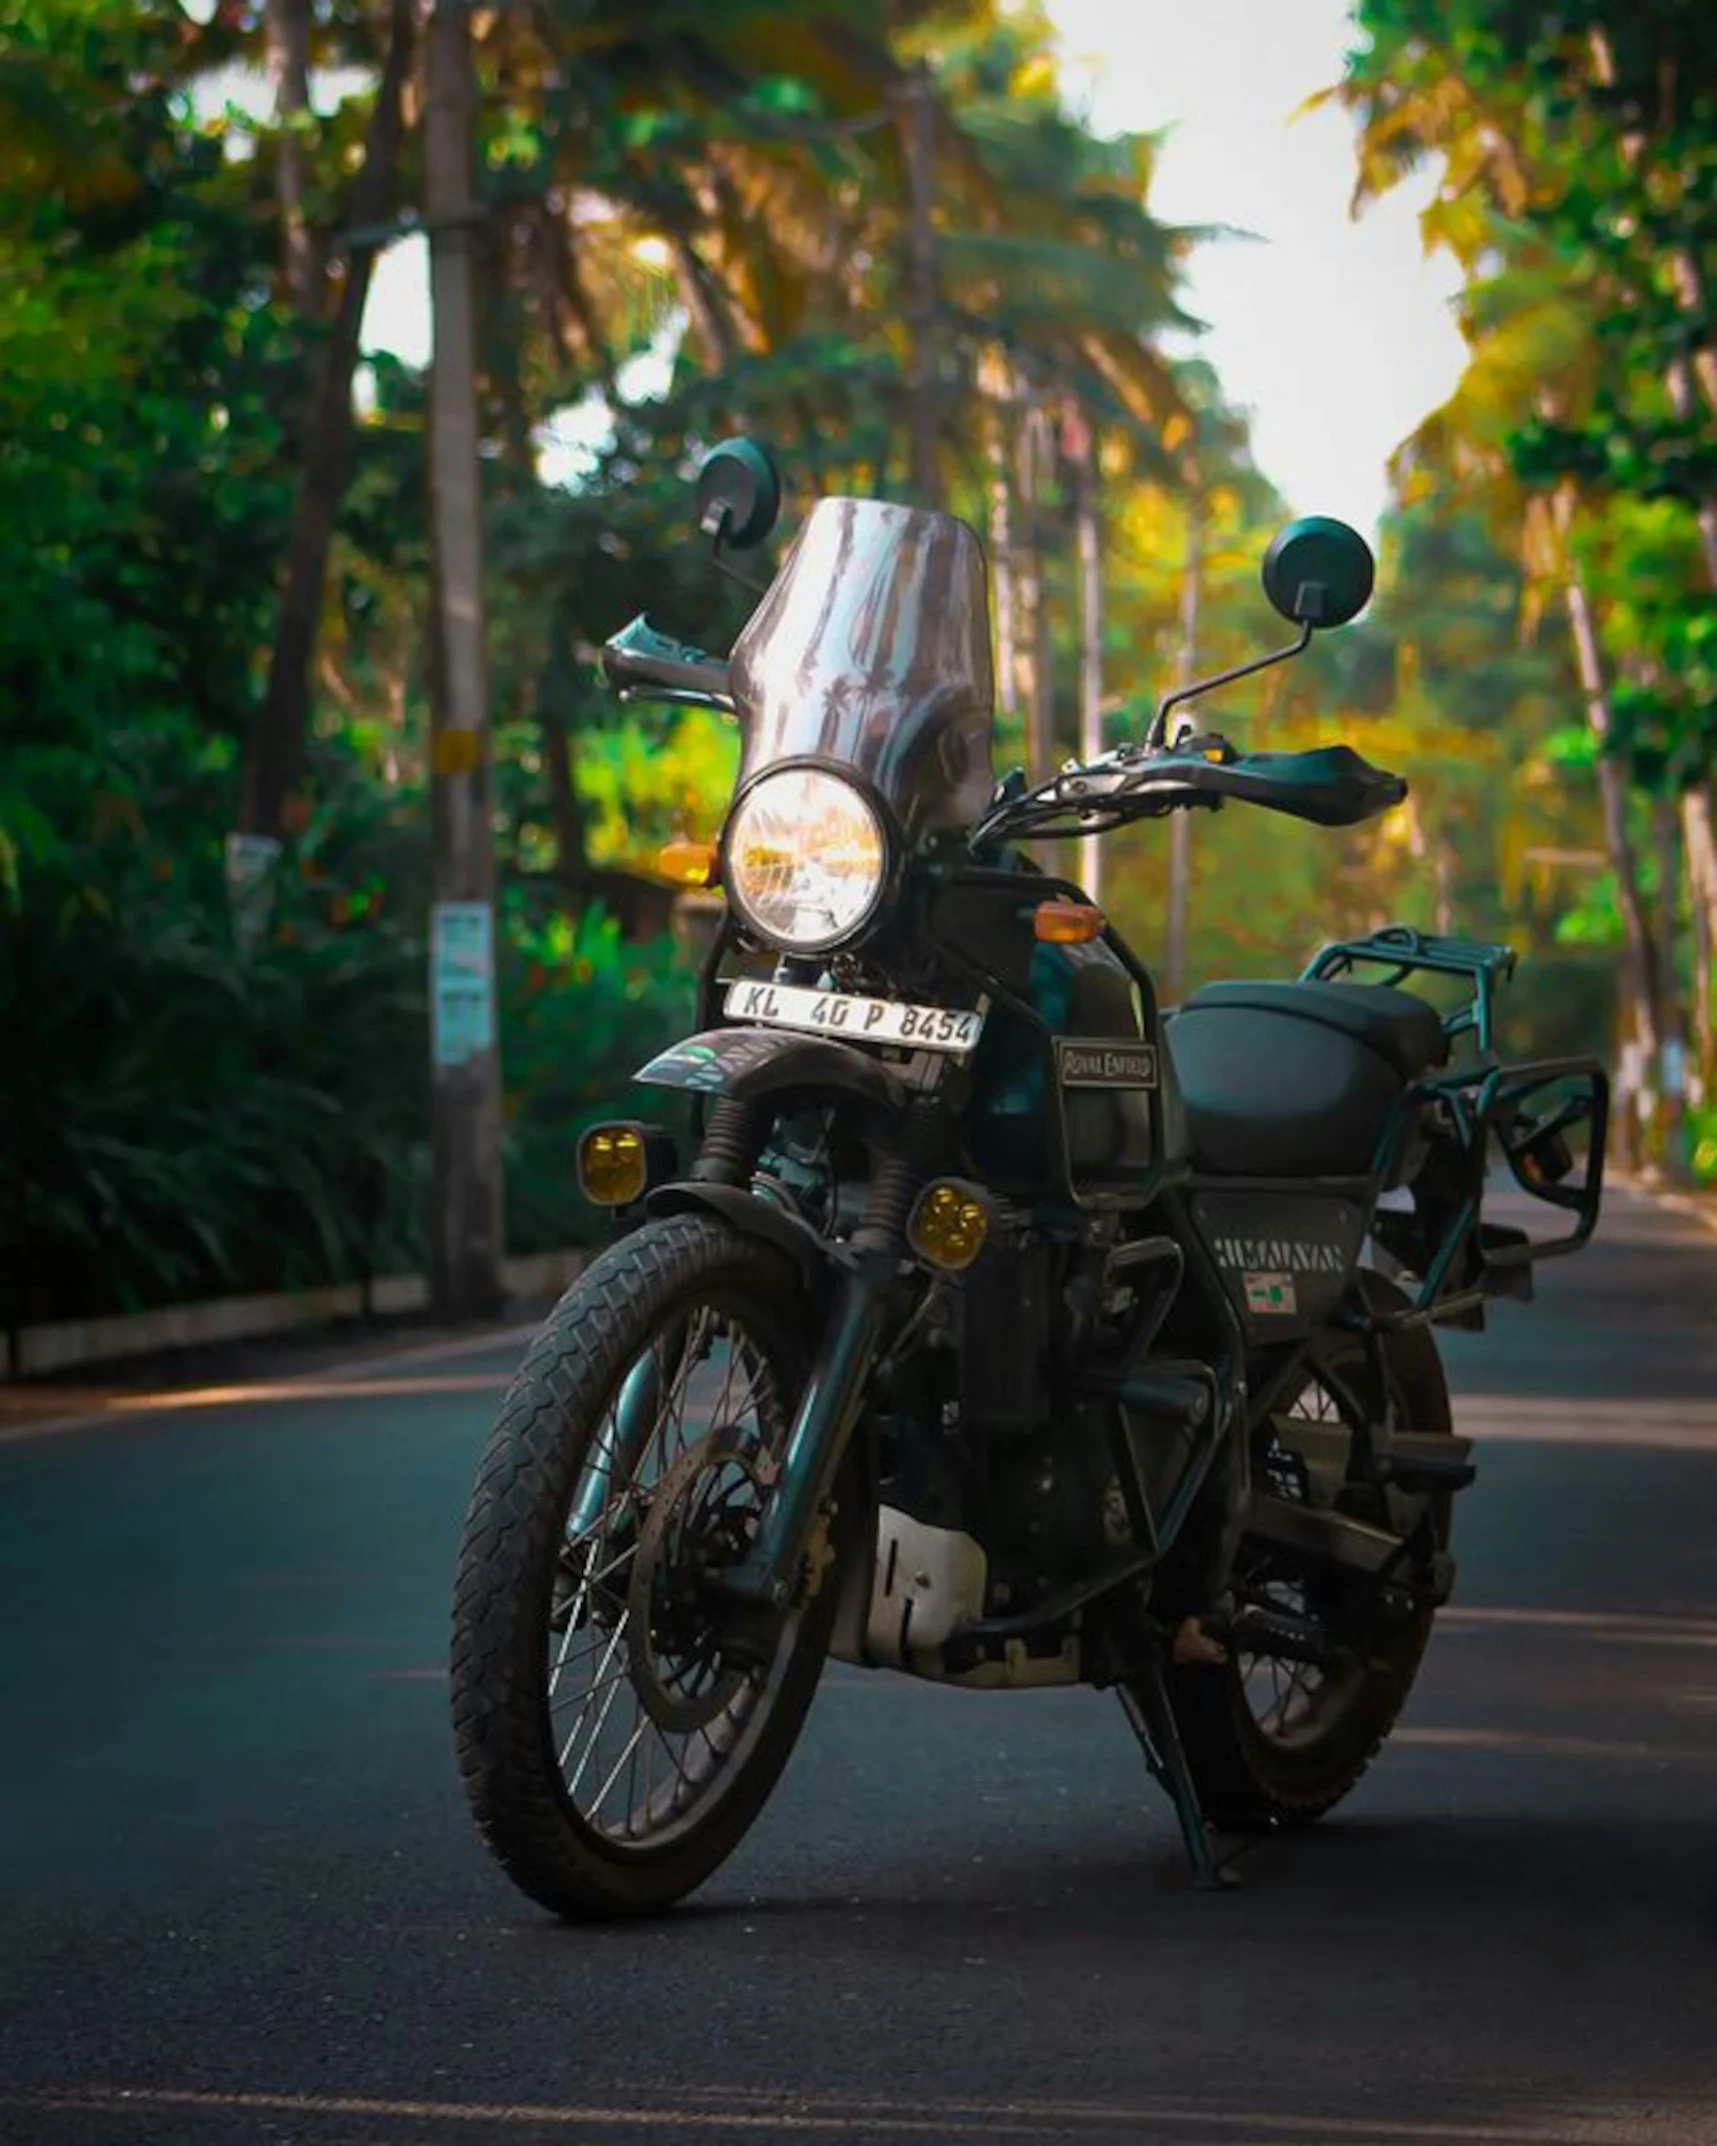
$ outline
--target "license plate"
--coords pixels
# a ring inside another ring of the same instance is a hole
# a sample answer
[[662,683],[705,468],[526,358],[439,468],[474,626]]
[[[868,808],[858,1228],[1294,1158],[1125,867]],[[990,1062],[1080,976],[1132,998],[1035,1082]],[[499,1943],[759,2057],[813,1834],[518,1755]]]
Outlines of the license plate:
[[772,1025],[856,1041],[895,1044],[914,1049],[962,1055],[977,1044],[985,1021],[981,1011],[934,1007],[788,985],[739,981],[728,983],[724,1009],[730,1020]]

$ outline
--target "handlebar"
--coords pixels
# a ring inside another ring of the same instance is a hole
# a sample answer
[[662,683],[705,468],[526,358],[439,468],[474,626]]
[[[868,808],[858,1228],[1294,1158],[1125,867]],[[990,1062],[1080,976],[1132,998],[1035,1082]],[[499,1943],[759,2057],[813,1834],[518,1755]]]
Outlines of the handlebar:
[[1130,820],[1193,807],[1216,808],[1230,797],[1329,827],[1355,825],[1399,804],[1407,795],[1406,779],[1374,766],[1344,743],[1298,752],[1237,753],[1221,741],[1203,738],[1160,753],[1127,746],[1087,766],[1072,765],[1036,788],[1002,796],[973,835],[974,847],[999,836],[1026,839],[1105,831]]
[[[1036,788],[1005,786],[971,838],[974,849],[999,836],[1027,839],[1104,831],[1133,819],[1196,806],[1215,808],[1231,797],[1326,826],[1356,825],[1401,802],[1408,793],[1405,779],[1371,765],[1344,743],[1298,752],[1237,752],[1219,737],[1194,737],[1166,750],[1126,745],[1088,765],[1071,764]],[[622,694],[736,713],[728,663],[660,632],[641,614],[604,644],[601,661],[605,676]]]
[[624,698],[640,695],[675,704],[708,707],[729,715],[734,713],[728,663],[659,632],[642,613],[605,643],[601,658],[604,675]]

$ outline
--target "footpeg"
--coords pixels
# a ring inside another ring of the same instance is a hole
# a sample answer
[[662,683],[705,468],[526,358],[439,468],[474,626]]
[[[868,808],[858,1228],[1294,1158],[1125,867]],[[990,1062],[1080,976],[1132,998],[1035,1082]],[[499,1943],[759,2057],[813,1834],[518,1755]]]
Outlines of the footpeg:
[[1321,1627],[1314,1621],[1283,1610],[1249,1603],[1236,1614],[1228,1637],[1235,1651],[1325,1668],[1335,1658]]
[[1443,1434],[1396,1433],[1377,1452],[1377,1471],[1382,1482],[1405,1489],[1429,1493],[1454,1492],[1469,1486],[1477,1478],[1470,1439]]

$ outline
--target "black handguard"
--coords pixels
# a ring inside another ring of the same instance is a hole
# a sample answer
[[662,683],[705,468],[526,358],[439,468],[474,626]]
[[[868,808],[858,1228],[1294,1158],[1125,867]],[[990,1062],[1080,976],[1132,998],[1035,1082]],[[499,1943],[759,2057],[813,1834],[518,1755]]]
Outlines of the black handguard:
[[1236,753],[1225,759],[1206,757],[1203,751],[1173,752],[1152,759],[1151,772],[1172,775],[1194,789],[1218,799],[1233,798],[1329,827],[1359,824],[1402,802],[1409,792],[1405,778],[1374,766],[1344,743],[1301,751]]
[[659,632],[642,613],[605,643],[600,660],[605,677],[625,697],[649,698],[671,703],[710,707],[729,714],[734,711],[728,663]]

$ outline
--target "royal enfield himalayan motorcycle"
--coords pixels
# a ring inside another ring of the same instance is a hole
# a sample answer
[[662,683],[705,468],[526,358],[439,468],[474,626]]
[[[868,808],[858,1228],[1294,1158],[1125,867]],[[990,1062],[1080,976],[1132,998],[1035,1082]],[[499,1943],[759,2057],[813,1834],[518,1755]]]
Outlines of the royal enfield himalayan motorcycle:
[[[991,772],[992,676],[985,563],[973,531],[945,514],[840,497],[815,505],[725,663],[635,621],[606,645],[606,675],[625,694],[725,710],[742,726],[742,767],[710,875],[726,902],[701,978],[697,1031],[636,1076],[680,1097],[692,1131],[624,1120],[579,1144],[579,1182],[621,1231],[556,1306],[512,1383],[476,1478],[457,1576],[451,1692],[462,1775],[483,1837],[522,1891],[569,1919],[661,1909],[712,1874],[756,1819],[797,1739],[826,1658],[987,1690],[1081,1683],[1117,1691],[1203,1885],[1224,1882],[1223,1836],[1316,1820],[1353,1788],[1395,1723],[1452,1580],[1451,1503],[1475,1475],[1470,1440],[1456,1434],[1432,1327],[1482,1324],[1489,1299],[1530,1294],[1532,1262],[1585,1244],[1598,1217],[1608,1090],[1595,1061],[1502,1062],[1492,1045],[1493,1002],[1511,951],[1396,926],[1325,948],[1298,980],[1217,982],[1165,1014],[1146,967],[1077,886],[1040,871],[1025,845],[1237,802],[1344,829],[1399,803],[1407,786],[1347,747],[1252,752],[1170,720],[1178,703],[1298,652],[1369,600],[1373,560],[1354,531],[1320,518],[1286,526],[1264,559],[1264,593],[1300,629],[1293,644],[1170,697],[1144,736],[1035,784]],[[700,522],[720,552],[758,545],[779,507],[774,466],[748,441],[717,449],[699,479]],[[1499,1180],[1512,1209],[1556,1221],[1547,1237],[1485,1215]]]

